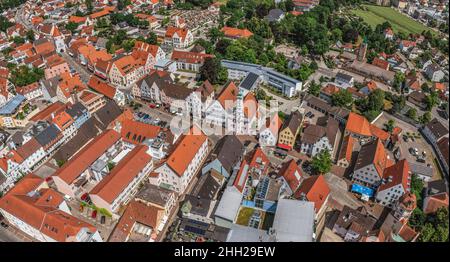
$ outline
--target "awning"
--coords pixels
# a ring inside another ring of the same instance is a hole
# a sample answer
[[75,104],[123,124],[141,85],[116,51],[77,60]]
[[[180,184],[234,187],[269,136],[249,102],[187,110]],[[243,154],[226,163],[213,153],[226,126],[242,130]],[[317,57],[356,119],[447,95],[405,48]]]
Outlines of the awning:
[[280,143],[276,146],[278,147],[286,150],[290,150],[293,148],[289,145],[281,144]]

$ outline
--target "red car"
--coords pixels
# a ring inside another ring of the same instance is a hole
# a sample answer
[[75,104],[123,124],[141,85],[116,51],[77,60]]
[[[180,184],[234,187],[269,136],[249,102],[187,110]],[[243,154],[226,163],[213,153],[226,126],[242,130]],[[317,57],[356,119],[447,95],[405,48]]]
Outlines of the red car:
[[95,219],[97,215],[97,210],[95,210],[92,212],[92,216],[91,217]]
[[150,108],[156,108],[156,105],[151,103],[149,105]]

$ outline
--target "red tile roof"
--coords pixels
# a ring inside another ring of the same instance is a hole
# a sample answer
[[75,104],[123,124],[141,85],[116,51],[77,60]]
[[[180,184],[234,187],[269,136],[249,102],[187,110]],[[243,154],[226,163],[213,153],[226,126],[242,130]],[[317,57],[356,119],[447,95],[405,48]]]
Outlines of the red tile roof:
[[373,135],[370,129],[370,124],[366,118],[365,117],[355,113],[351,112],[350,111],[348,118],[346,126],[346,130],[352,133],[369,137]]
[[155,206],[151,205],[147,205],[143,203],[136,200],[130,202],[111,235],[108,242],[125,242],[128,238],[131,233],[133,226],[139,223],[152,228],[152,232],[157,231],[161,219],[164,214],[164,210]]
[[94,187],[90,192],[91,195],[96,195],[100,197],[105,201],[111,205],[114,201],[125,189],[143,170],[149,163],[152,159],[150,155],[145,152],[149,149],[146,145],[138,145],[123,158],[104,179]]
[[230,106],[234,105],[237,99],[237,96],[239,92],[238,89],[234,83],[235,82],[229,82],[227,86],[224,87],[217,98],[217,99],[222,106],[225,110],[228,110]]
[[[301,171],[296,162],[293,158],[289,161],[284,163],[283,164],[278,174],[279,174],[280,177],[284,177],[284,178],[288,184],[292,192],[295,192],[300,184],[301,178],[302,180],[302,175]],[[296,173],[297,171],[298,176],[297,178]]]
[[179,176],[181,177],[184,173],[187,168],[192,161],[195,155],[203,144],[207,139],[206,135],[202,131],[195,127],[191,128],[191,129],[189,134],[183,136],[177,144],[174,149],[169,156],[166,162],[169,167]]
[[318,212],[321,208],[325,202],[327,198],[330,193],[329,187],[325,179],[322,175],[315,175],[317,176],[312,176],[304,180],[297,192],[296,191],[295,197],[298,199],[306,198],[307,201],[314,202],[316,212]]
[[115,95],[116,91],[116,89],[108,84],[97,77],[92,75],[88,83],[88,87],[89,87],[111,99],[113,99]]
[[213,55],[200,53],[182,51],[174,50],[171,57],[171,60],[187,63],[194,64],[203,64],[206,58],[210,58],[214,57]]
[[109,148],[117,142],[120,138],[120,134],[113,130],[107,130],[97,137],[83,148],[83,149],[74,156],[57,171],[53,176],[57,176],[70,185],[77,177],[91,165]]
[[408,185],[410,177],[409,172],[409,167],[408,162],[404,159],[391,166],[386,168],[384,171],[383,178],[385,181],[385,183],[383,183],[379,186],[378,191],[381,191],[398,185],[401,184],[405,192],[409,192],[410,186]]
[[[26,176],[11,190],[0,201],[0,208],[6,211],[27,224],[51,238],[59,242],[73,241],[82,228],[87,228],[92,234],[98,230],[93,226],[73,216],[58,209],[58,207],[63,201],[60,194],[48,188],[40,189],[40,187],[45,187],[45,181],[32,173]],[[36,192],[33,194],[28,194],[31,192]]]
[[223,32],[226,37],[239,38],[248,38],[252,36],[254,34],[251,32],[247,29],[241,29],[229,27],[224,26],[221,30]]
[[157,137],[161,130],[160,127],[132,120],[124,120],[122,123],[121,132],[122,140],[134,144],[139,144],[143,142],[147,139],[151,139]]

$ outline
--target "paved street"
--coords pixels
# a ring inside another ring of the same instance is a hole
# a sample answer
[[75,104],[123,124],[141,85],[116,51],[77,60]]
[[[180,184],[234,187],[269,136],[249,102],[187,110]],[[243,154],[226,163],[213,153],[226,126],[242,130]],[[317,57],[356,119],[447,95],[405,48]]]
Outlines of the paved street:
[[87,70],[87,68],[81,65],[77,62],[69,55],[66,53],[61,53],[62,57],[66,60],[70,67],[74,69],[77,73],[79,73],[81,80],[85,83],[87,83],[89,80],[92,73]]

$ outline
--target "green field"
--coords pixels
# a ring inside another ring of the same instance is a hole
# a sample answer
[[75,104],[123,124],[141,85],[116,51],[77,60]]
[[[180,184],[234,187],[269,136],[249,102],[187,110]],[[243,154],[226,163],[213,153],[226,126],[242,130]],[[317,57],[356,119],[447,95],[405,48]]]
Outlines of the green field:
[[398,32],[402,31],[408,34],[411,33],[421,33],[425,30],[429,30],[429,28],[419,23],[389,7],[378,6],[368,5],[362,5],[367,10],[356,9],[352,10],[352,13],[363,18],[365,22],[372,26],[374,29],[376,25],[383,23],[387,21],[392,25],[394,32]]

